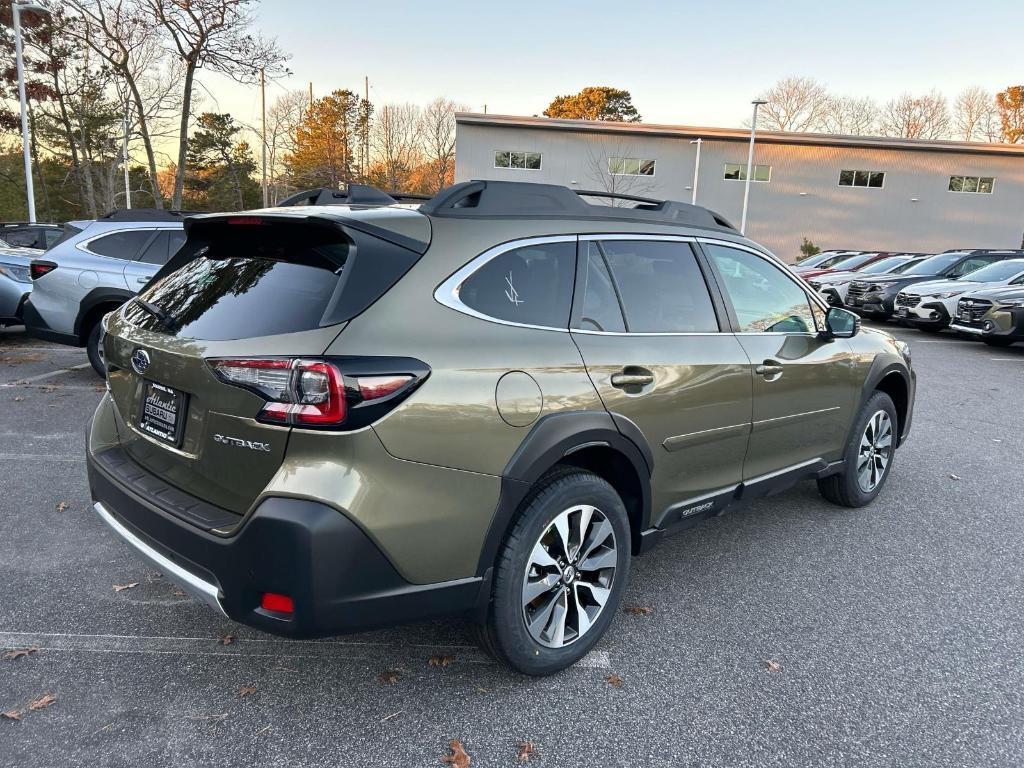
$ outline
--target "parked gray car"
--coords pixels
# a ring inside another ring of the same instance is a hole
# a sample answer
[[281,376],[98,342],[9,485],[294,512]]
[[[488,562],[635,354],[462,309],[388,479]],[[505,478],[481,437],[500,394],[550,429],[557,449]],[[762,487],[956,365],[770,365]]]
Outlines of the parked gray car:
[[171,211],[134,209],[117,211],[97,220],[73,221],[65,225],[64,235],[52,248],[31,263],[32,296],[24,305],[23,316],[28,334],[53,342],[86,348],[90,363],[99,375],[105,375],[99,346],[101,318],[133,296],[181,246],[185,240],[182,221],[187,214]]
[[37,249],[10,246],[6,241],[0,240],[0,327],[21,324],[23,307],[32,288],[29,265],[33,257],[40,255],[44,252]]

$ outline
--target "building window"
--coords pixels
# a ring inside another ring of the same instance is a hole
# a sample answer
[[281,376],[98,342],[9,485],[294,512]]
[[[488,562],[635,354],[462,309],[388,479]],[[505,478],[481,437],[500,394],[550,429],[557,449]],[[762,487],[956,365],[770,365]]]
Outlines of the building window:
[[876,171],[852,170],[840,170],[838,186],[866,187],[867,188],[882,188],[884,184],[884,172]]
[[495,152],[494,161],[494,167],[499,168],[505,168],[529,170],[540,170],[542,162],[542,153],[518,151],[506,151],[502,150]]
[[[731,163],[726,163],[724,167],[724,179],[746,181],[746,164]],[[772,166],[768,165],[754,165],[752,182],[770,182]]]
[[655,160],[648,159],[612,157],[608,159],[608,173],[614,175],[655,176]]
[[962,193],[992,194],[994,185],[994,177],[951,176],[949,182],[948,191]]

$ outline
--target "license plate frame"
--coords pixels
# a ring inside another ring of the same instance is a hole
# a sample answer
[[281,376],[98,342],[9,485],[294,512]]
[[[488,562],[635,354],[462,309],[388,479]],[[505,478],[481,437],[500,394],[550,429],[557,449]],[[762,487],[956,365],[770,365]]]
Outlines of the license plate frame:
[[143,379],[137,423],[139,430],[162,443],[178,448],[182,442],[188,403],[188,394],[181,391],[148,379]]
[[903,306],[897,308],[896,315],[902,318],[908,317],[909,311],[907,307]]

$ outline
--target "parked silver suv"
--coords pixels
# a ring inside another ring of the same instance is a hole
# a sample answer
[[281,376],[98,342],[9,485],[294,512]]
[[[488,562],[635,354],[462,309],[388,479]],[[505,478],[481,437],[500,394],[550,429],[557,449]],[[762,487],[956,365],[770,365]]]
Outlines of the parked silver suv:
[[33,290],[22,311],[28,334],[57,343],[86,347],[90,363],[99,375],[105,375],[99,346],[101,318],[137,293],[184,243],[183,212],[136,209],[117,211],[97,220],[75,221],[66,224],[63,238],[41,257],[31,262]]

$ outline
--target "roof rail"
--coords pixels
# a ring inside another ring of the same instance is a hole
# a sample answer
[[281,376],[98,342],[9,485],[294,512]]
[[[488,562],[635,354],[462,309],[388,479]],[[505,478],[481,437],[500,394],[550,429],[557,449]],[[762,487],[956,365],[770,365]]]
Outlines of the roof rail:
[[393,205],[403,200],[426,201],[432,198],[428,195],[392,192],[387,193],[368,185],[349,183],[344,191],[330,188],[315,188],[297,193],[278,203],[278,207],[288,207],[302,205],[357,205],[380,206]]
[[[518,182],[474,180],[453,185],[443,190],[419,208],[422,213],[443,217],[485,218],[508,217],[541,218],[592,218],[648,221],[652,223],[675,224],[736,231],[735,227],[722,216],[705,208],[682,202],[601,191],[577,190],[558,185]],[[586,202],[583,197],[596,197],[638,203],[633,207],[617,207]]]
[[101,220],[114,221],[180,221],[186,217],[196,214],[197,211],[170,210],[147,208],[140,208],[138,209],[117,209],[99,217]]

